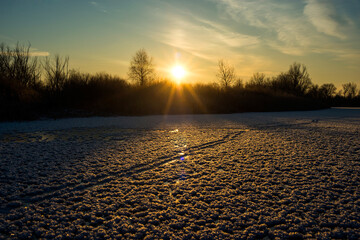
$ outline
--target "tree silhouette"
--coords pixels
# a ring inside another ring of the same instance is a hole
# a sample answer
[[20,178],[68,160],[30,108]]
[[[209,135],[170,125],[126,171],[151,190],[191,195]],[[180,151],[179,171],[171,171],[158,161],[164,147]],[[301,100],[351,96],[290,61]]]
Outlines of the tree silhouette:
[[321,96],[321,97],[326,98],[330,98],[334,96],[336,92],[336,88],[334,84],[330,83],[326,84],[323,84],[319,89]]
[[291,65],[289,70],[288,73],[289,79],[290,81],[293,86],[292,87],[295,92],[296,93],[304,95],[306,92],[312,84],[311,81],[309,74],[305,65],[296,62]]
[[40,73],[37,58],[30,55],[30,43],[27,47],[19,45],[19,42],[14,49],[12,49],[1,42],[0,47],[0,75],[5,78],[14,81],[23,85],[24,86],[34,86],[40,78]]
[[217,76],[220,81],[221,85],[225,88],[228,88],[234,81],[236,77],[234,67],[232,66],[224,60],[222,59],[218,61],[218,69]]
[[260,87],[266,87],[268,82],[268,81],[264,73],[262,73],[256,72],[258,73],[254,73],[252,77],[251,77],[249,81],[246,85],[246,86],[251,88]]
[[134,80],[136,82],[141,86],[143,86],[149,83],[154,77],[155,70],[154,69],[153,60],[144,49],[141,49],[137,51],[130,64],[129,70],[128,74],[130,79]]
[[48,57],[45,60],[44,64],[44,68],[46,75],[46,76],[50,89],[57,92],[61,90],[63,88],[64,84],[68,77],[69,73],[68,67],[69,57],[62,58],[58,55],[55,55],[53,59]]
[[352,98],[356,97],[358,89],[357,91],[357,84],[352,82],[350,82],[348,83],[342,84],[344,97],[348,98]]
[[312,83],[309,74],[305,65],[298,63],[294,62],[290,67],[288,71],[289,72],[281,73],[275,78],[271,84],[272,84],[273,89],[277,90],[281,90],[285,92],[292,93],[292,94],[302,96],[306,94],[308,90],[310,90]]

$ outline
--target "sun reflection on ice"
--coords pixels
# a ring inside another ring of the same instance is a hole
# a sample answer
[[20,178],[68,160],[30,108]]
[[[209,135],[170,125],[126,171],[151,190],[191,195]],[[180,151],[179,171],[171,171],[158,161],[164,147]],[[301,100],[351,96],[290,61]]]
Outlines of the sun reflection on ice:
[[177,152],[178,156],[174,161],[170,161],[173,163],[180,163],[177,166],[179,174],[179,179],[177,180],[177,184],[179,180],[180,181],[185,180],[187,175],[186,172],[186,163],[189,158],[188,146],[188,142],[187,138],[183,132],[179,131],[179,129],[175,129],[168,132],[172,133],[172,134],[170,138],[174,148],[174,151]]

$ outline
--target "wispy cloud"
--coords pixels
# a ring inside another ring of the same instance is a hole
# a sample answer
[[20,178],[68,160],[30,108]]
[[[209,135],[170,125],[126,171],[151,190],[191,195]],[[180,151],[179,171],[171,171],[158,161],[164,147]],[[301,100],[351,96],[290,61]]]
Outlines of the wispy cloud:
[[[200,58],[214,68],[208,66],[205,70],[198,66],[193,71],[199,75],[208,75],[210,71],[217,72],[217,63],[220,58],[224,58],[228,60],[239,70],[239,76],[243,78],[249,78],[253,72],[262,71],[271,64],[271,59],[266,56],[262,56],[250,51],[261,48],[261,42],[260,37],[254,34],[252,35],[239,32],[234,26],[226,25],[211,18],[199,15],[187,10],[183,11],[176,9],[176,11],[170,11],[171,13],[167,15],[166,14],[159,16],[166,24],[160,28],[155,29],[151,29],[151,33],[145,32],[146,36],[150,36],[156,41],[172,47],[178,51],[182,51],[196,58]],[[172,6],[167,6],[169,10]]]
[[[27,54],[30,56],[34,57],[38,57],[49,56],[50,54],[49,52],[45,51],[39,51],[38,49],[30,47],[29,51],[26,46],[20,46],[20,48],[18,49],[21,54]],[[17,54],[17,51],[14,51],[17,45],[15,44],[10,44],[9,47],[9,53],[5,48],[5,51],[6,52],[0,53],[1,54],[9,55],[13,56]],[[6,45],[5,46],[7,49]]]
[[51,54],[49,52],[43,51],[30,51],[29,54],[31,56],[48,56]]
[[94,1],[91,1],[90,4],[96,7],[98,6],[98,3]]
[[315,53],[324,54],[331,54],[333,59],[336,60],[344,62],[348,62],[348,65],[353,65],[358,67],[360,63],[360,50],[355,49],[351,48],[335,48],[330,45],[326,46],[325,45],[322,49],[318,49],[314,50]]
[[[319,52],[333,55],[335,59],[347,60],[350,62],[356,59],[357,54],[353,55],[354,49],[349,49],[348,44],[348,37],[345,31],[355,33],[359,31],[353,28],[353,22],[347,17],[345,12],[340,15],[340,10],[333,5],[334,1],[324,0],[306,0],[302,3],[293,1],[283,2],[272,0],[262,0],[258,1],[244,0],[240,1],[234,0],[217,0],[218,7],[232,20],[240,24],[245,24],[264,33],[261,39],[262,44],[288,55],[301,56]],[[341,51],[332,51],[332,49],[344,49]]]
[[258,37],[239,33],[226,26],[223,25],[187,12],[188,13],[182,13],[182,16],[172,17],[171,20],[166,19],[172,23],[157,31],[152,32],[152,35],[156,40],[173,47],[187,52],[190,54],[212,62],[217,62],[219,57],[219,53],[233,55],[235,48],[236,50],[256,47],[259,42]]
[[[207,61],[215,66],[213,70],[216,71],[216,64],[219,58],[225,58],[235,65],[242,77],[247,78],[254,72],[266,72],[271,75],[276,74],[278,69],[271,73],[268,69],[274,69],[274,62],[268,54],[275,50],[286,55],[310,57],[313,53],[328,57],[333,60],[346,62],[350,67],[359,62],[359,52],[350,47],[348,39],[343,37],[339,27],[341,23],[340,18],[334,18],[335,14],[331,9],[331,5],[326,5],[328,10],[324,10],[319,14],[315,14],[314,10],[316,6],[310,4],[319,3],[320,0],[289,1],[267,0],[254,1],[250,0],[207,0],[215,4],[218,8],[218,16],[197,14],[190,9],[173,9],[167,4],[168,14],[163,14],[159,16],[165,24],[161,27],[146,33],[155,40],[179,50],[184,51],[193,56]],[[314,24],[315,16],[319,19],[330,18],[329,26],[322,22],[323,27],[321,32]],[[342,14],[343,23],[347,21]],[[336,51],[332,49],[342,49]],[[310,16],[314,17],[311,21]]]
[[32,56],[40,57],[49,56],[50,54],[49,52],[45,51],[40,51],[40,50],[36,48],[30,47],[29,51],[29,55]]
[[212,35],[215,41],[217,40],[219,43],[229,47],[247,47],[256,45],[260,42],[257,36],[253,36],[239,33],[221,24],[202,18],[196,17],[197,16],[192,16],[195,21],[193,24],[200,26],[204,29],[207,33]]
[[346,36],[340,31],[341,27],[337,21],[335,20],[333,16],[336,16],[336,12],[334,8],[329,1],[313,0],[306,0],[306,5],[304,9],[304,13],[319,32],[327,34],[327,35],[336,37],[340,39],[346,39]]
[[[24,44],[25,45],[20,44],[20,47],[28,48],[26,47],[29,46],[29,55],[32,56],[36,57],[49,56],[50,54],[49,52],[45,51],[39,51],[39,49],[31,47],[29,42],[28,45]],[[13,49],[20,43],[18,42],[17,42],[12,38],[7,36],[1,35],[0,36],[0,43],[4,43],[9,42],[9,45],[5,44],[5,46],[8,46]],[[7,41],[2,41],[2,40],[6,40]]]
[[240,21],[245,18],[249,23],[250,25],[258,27],[262,27],[266,28],[267,24],[266,23],[266,15],[262,14],[268,9],[269,9],[268,2],[261,1],[254,2],[256,1],[243,0],[245,1],[227,0],[221,0],[213,1],[223,6],[226,13],[230,15],[235,21]]
[[[181,28],[159,34],[158,38],[161,42],[174,48],[179,51],[183,51],[193,56],[204,60],[211,64],[213,67],[208,67],[205,69],[201,69],[201,67],[197,67],[193,72],[200,76],[203,74],[207,75],[211,72],[217,72],[217,63],[220,58],[225,58],[239,69],[239,76],[243,78],[249,78],[253,72],[262,71],[258,68],[269,66],[270,60],[263,56],[247,53],[241,50],[252,46],[257,43],[257,40],[248,41],[245,37],[245,43],[237,43],[235,39],[242,40],[237,37],[234,39],[225,37],[223,38],[217,36],[218,32],[211,28],[205,28],[200,26],[188,25],[187,32]],[[204,33],[198,35],[194,33],[201,31]]]
[[[35,57],[39,57],[48,56],[51,54],[48,52],[34,51],[30,51],[28,54],[30,55],[28,56]],[[0,53],[0,55],[2,55],[15,56],[17,54],[14,52],[9,52],[11,53],[6,52],[4,53]],[[21,52],[19,53],[27,54],[26,52]]]
[[107,13],[107,10],[97,2],[95,1],[90,1],[89,4],[96,8],[98,10],[102,12]]
[[293,2],[289,3],[280,3],[273,1],[254,1],[246,0],[242,1],[228,0],[219,0],[218,3],[219,7],[226,12],[231,19],[235,21],[261,30],[266,37],[263,39],[263,43],[268,45],[286,54],[295,55],[302,55],[305,53],[306,47],[311,44],[311,40],[307,31],[305,21],[301,14],[296,14]]

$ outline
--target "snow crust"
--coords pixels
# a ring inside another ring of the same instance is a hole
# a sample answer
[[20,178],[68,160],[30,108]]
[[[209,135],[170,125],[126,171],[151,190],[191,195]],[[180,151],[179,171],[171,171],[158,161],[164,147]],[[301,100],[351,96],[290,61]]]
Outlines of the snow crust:
[[233,114],[229,115],[199,115],[131,117],[103,117],[0,123],[0,239],[180,239],[356,239],[360,239],[360,194],[359,190],[360,170],[360,109],[328,109],[319,111]]

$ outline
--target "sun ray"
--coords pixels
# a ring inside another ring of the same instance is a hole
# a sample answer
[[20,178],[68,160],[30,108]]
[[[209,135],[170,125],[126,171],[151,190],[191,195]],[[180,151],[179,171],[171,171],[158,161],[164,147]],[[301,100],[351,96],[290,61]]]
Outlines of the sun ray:
[[169,97],[164,110],[164,114],[166,115],[168,114],[172,104],[174,98],[175,90],[175,86],[173,86],[175,85],[171,86],[171,88],[170,92]]
[[205,106],[200,99],[196,94],[193,89],[191,85],[186,84],[184,85],[185,87],[191,95],[195,101],[198,105],[199,107],[202,112],[203,113],[207,113],[207,110]]

